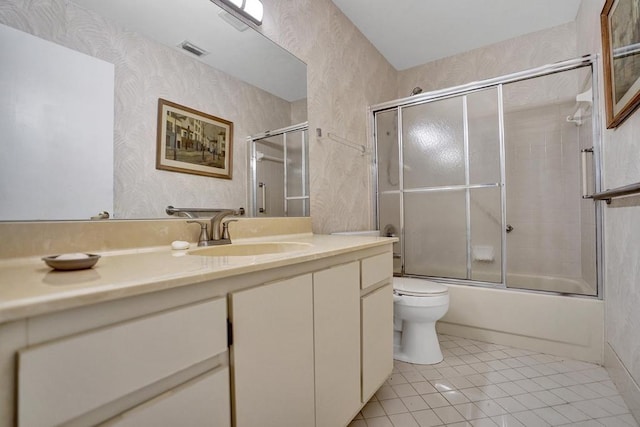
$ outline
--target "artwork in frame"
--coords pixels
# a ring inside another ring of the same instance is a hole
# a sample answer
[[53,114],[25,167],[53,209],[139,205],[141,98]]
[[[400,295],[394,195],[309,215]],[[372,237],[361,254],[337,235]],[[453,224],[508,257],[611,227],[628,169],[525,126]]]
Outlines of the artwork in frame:
[[232,179],[232,157],[233,123],[229,121],[159,98],[158,105],[158,119],[156,169],[228,179]]
[[601,22],[606,111],[607,117],[607,128],[614,128],[621,124],[640,104],[640,0],[606,0],[601,15]]

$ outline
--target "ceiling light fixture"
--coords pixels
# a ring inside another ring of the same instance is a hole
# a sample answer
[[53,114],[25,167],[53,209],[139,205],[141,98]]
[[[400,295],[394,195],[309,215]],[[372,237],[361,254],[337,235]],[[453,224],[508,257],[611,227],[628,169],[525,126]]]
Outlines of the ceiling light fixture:
[[261,25],[263,17],[264,8],[261,0],[218,0],[220,1],[244,17],[245,17],[255,24],[257,25]]

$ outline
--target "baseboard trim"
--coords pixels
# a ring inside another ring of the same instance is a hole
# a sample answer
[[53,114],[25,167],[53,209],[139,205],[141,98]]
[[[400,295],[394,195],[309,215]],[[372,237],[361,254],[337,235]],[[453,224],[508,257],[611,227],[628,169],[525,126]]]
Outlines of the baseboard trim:
[[634,379],[609,343],[606,342],[604,352],[604,366],[624,401],[638,423],[640,423],[640,385]]

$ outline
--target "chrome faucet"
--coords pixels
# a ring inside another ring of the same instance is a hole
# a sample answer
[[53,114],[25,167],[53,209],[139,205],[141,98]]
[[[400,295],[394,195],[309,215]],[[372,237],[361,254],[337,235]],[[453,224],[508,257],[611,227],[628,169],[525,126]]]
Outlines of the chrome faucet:
[[236,215],[244,215],[244,209],[240,208],[239,210],[227,209],[223,209],[209,210],[216,213],[212,216],[209,223],[204,221],[196,220],[190,220],[186,223],[197,223],[202,227],[198,241],[198,246],[206,246],[230,244],[231,240],[228,230],[228,222],[234,221],[232,219],[223,223],[223,219],[229,216]]

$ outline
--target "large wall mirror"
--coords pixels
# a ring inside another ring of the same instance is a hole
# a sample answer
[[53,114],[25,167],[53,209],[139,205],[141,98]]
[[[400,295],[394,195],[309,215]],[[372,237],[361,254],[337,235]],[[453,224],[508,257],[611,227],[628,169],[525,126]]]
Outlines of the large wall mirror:
[[[51,104],[37,96],[17,106],[15,96],[3,90],[0,94],[0,111],[11,111],[0,123],[0,133],[7,135],[6,128],[11,127],[12,137],[0,139],[0,145],[5,153],[13,146],[34,146],[33,154],[20,152],[20,167],[0,169],[0,197],[7,208],[0,212],[1,221],[42,220],[86,220],[104,210],[111,210],[111,219],[167,218],[165,206],[235,208],[247,205],[248,193],[247,136],[307,121],[306,64],[209,0],[181,0],[176,8],[176,1],[162,0],[44,0],[37,2],[6,0],[0,8],[0,21],[9,31],[0,33],[0,44],[16,54],[33,51],[5,35],[20,31],[47,43],[55,52],[48,56],[47,70],[58,69],[65,83],[46,80],[38,73],[43,63],[24,62],[31,71],[24,88],[18,88],[14,93],[37,92],[31,84],[40,80],[53,91],[53,98],[71,96],[66,101],[73,109]],[[155,169],[158,98],[164,99],[233,122],[233,177],[229,180]],[[47,197],[29,195],[37,210],[19,198],[31,192],[19,185],[28,180],[42,189]],[[80,207],[106,185],[111,193],[87,207]],[[54,184],[71,198],[51,196]],[[95,158],[105,160],[106,168],[95,167],[89,160]],[[69,86],[78,81],[78,95],[70,94]],[[85,75],[99,80],[80,86]],[[0,85],[8,86],[9,77],[0,74]],[[56,167],[53,154],[67,162]],[[96,67],[108,65],[102,73],[94,71],[91,59]],[[90,87],[103,89],[100,96],[94,96]],[[72,183],[87,183],[84,187],[72,190]],[[38,135],[20,130],[26,124]],[[75,164],[81,175],[70,175]],[[79,60],[78,64],[70,63],[69,55]],[[194,50],[203,50],[202,56],[195,56]],[[18,67],[12,73],[23,74]]]

